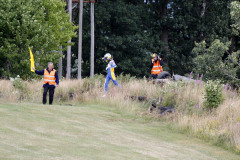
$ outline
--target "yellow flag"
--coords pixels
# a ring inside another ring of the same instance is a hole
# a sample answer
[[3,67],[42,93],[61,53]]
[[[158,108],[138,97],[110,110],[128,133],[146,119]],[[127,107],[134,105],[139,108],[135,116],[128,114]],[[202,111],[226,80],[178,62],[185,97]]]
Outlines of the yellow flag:
[[35,69],[35,66],[33,54],[30,47],[29,46],[30,58],[31,66],[31,71],[34,72],[35,72],[32,68],[33,66]]

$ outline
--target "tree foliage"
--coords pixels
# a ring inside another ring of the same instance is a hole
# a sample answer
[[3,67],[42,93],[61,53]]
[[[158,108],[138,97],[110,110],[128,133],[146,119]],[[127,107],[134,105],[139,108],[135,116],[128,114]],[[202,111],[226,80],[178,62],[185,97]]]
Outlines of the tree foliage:
[[231,3],[231,11],[230,15],[231,13],[231,18],[233,19],[234,23],[232,25],[233,31],[235,35],[239,35],[240,33],[239,34],[240,30],[240,2],[236,1],[235,1]]
[[223,95],[223,88],[220,82],[218,81],[210,81],[212,80],[208,81],[207,82],[205,86],[205,87],[204,104],[208,110],[212,111],[212,110],[217,108],[224,100]]
[[[105,65],[101,58],[106,52],[112,53],[118,65],[117,73],[125,72],[138,77],[148,76],[150,72],[149,64],[151,60],[150,53],[157,52],[163,58],[165,65],[163,69],[172,73],[185,74],[191,72],[195,64],[194,59],[197,55],[191,50],[195,47],[195,42],[200,42],[204,40],[207,43],[211,43],[216,39],[223,41],[231,41],[229,48],[230,53],[236,51],[239,46],[239,40],[236,36],[232,34],[230,10],[230,4],[232,0],[223,1],[217,0],[210,1],[200,0],[167,0],[163,1],[157,0],[153,1],[149,0],[133,0],[129,1],[121,0],[100,0],[95,4],[96,40],[95,73],[103,73]],[[90,36],[89,5],[85,5],[84,9],[83,62],[83,76],[89,76],[90,42]],[[77,46],[73,46],[73,52],[77,54]],[[76,54],[73,55],[73,65],[77,58]],[[78,22],[78,17],[75,15],[75,21]]]
[[[239,30],[239,2],[232,0],[223,1],[219,0],[112,0],[97,0],[95,4],[95,74],[104,73],[106,64],[102,60],[103,55],[108,52],[112,54],[118,66],[116,70],[117,74],[124,73],[139,77],[148,76],[150,72],[151,53],[156,52],[163,58],[165,64],[162,69],[170,72],[184,75],[192,71],[204,74],[206,79],[219,79],[233,83],[237,83],[238,75],[238,68],[240,43]],[[35,0],[23,0],[15,1],[9,0],[0,2],[0,18],[2,23],[0,25],[0,56],[1,67],[0,76],[7,76],[19,74],[29,76],[28,46],[33,47],[37,63],[39,63],[41,68],[48,61],[53,61],[56,63],[59,57],[58,50],[59,45],[66,46],[66,42],[73,36],[75,27],[69,21],[69,16],[64,10],[67,4],[59,0]],[[90,5],[85,2],[83,17],[83,45],[82,74],[85,78],[90,75]],[[73,77],[77,77],[78,39],[73,37],[72,58],[72,72]],[[78,26],[78,6],[73,5],[73,21]],[[66,59],[64,59],[63,69],[65,72],[66,64]]]
[[[192,54],[198,55],[194,59],[195,69],[194,67],[195,72],[204,74],[206,79],[212,79],[216,80],[219,79],[223,81],[224,82],[228,82],[235,85],[239,86],[240,82],[240,77],[239,73],[240,69],[240,50],[236,50],[235,52],[230,52],[230,48],[232,44],[232,42],[230,41],[222,42],[218,39],[215,39],[208,47],[208,44],[204,41],[200,43],[196,43],[196,45],[192,52],[194,53]],[[238,22],[240,15],[239,2],[232,2],[231,5],[231,16],[234,22],[233,26],[232,24],[233,30],[233,34],[237,36],[239,36],[238,30],[239,30]]]
[[[230,74],[233,68],[229,67],[226,67],[231,64],[228,58],[227,57],[224,61],[222,58],[224,57],[224,53],[225,53],[229,50],[230,42],[224,43],[217,39],[215,41],[211,43],[209,47],[208,47],[206,42],[204,41],[200,43],[196,43],[196,47],[193,49],[193,53],[197,55],[197,56],[194,60],[196,68],[195,66],[194,70],[195,72],[200,74],[204,74],[205,79],[214,79],[214,80],[218,79],[222,79],[222,80],[226,79],[227,74]],[[236,69],[235,71],[235,76],[236,74]]]
[[[151,60],[150,56],[152,52],[158,52],[161,48],[162,44],[158,35],[157,31],[151,28],[156,25],[155,19],[151,17],[152,13],[148,8],[143,2],[137,5],[133,2],[118,0],[114,1],[110,0],[105,0],[95,4],[95,46],[95,73],[103,73],[107,65],[102,61],[102,57],[108,52],[112,54],[118,66],[117,71],[116,69],[117,74],[123,73],[128,74],[135,76],[142,77],[149,74],[150,68],[149,68]],[[83,76],[89,76],[90,58],[90,18],[89,5],[84,6],[84,10],[83,17],[84,15],[83,25]],[[77,53],[77,45],[73,46],[73,52]],[[77,59],[77,54],[74,53],[73,59]],[[77,68],[76,64],[74,65],[75,61],[73,61],[73,67]],[[78,17],[75,17],[76,24],[78,20]],[[77,38],[75,43],[77,44]]]
[[75,35],[74,31],[76,28],[73,24],[69,22],[69,18],[68,14],[64,11],[65,3],[60,0],[16,0],[18,1],[10,0],[5,1],[0,1],[0,21],[1,19],[0,28],[0,62],[1,68],[0,72],[1,76],[14,76],[19,75],[25,78],[30,77],[31,71],[30,73],[29,51],[28,47],[31,47],[35,54],[35,62],[39,63],[39,68],[43,68],[44,65],[49,61],[57,62],[59,56],[58,52],[53,52],[54,50],[57,51],[60,45],[66,46],[66,42]]

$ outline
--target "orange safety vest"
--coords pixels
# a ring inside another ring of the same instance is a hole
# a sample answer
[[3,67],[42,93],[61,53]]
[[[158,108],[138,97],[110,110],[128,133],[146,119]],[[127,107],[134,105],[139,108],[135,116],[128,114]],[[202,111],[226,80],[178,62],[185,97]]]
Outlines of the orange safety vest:
[[56,85],[56,81],[55,83],[56,80],[55,75],[56,70],[54,69],[49,73],[46,68],[44,71],[44,84],[50,83],[48,84],[51,85]]
[[[160,64],[159,60],[156,62],[154,62],[151,72],[151,74],[157,74],[157,75],[161,73],[162,71],[163,73],[163,69],[161,65]],[[154,60],[155,59],[152,59],[152,63]]]

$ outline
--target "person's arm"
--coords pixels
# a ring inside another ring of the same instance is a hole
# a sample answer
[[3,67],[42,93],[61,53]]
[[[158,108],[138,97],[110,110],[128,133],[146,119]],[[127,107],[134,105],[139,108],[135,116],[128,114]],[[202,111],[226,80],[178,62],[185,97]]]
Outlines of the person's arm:
[[116,61],[111,61],[110,64],[109,68],[116,68],[117,66],[115,62]]
[[44,70],[38,71],[39,70],[35,70],[35,73],[39,75],[44,75]]
[[162,66],[164,64],[162,58],[160,58],[159,61],[160,65]]
[[152,69],[153,66],[153,62],[151,62],[150,68]]
[[59,85],[59,78],[57,72],[55,70],[55,75],[56,81],[55,79],[56,85]]

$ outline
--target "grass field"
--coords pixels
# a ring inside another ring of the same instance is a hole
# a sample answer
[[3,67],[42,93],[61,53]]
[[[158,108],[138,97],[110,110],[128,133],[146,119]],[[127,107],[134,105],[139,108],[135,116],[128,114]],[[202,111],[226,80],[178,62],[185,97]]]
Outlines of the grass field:
[[60,105],[46,106],[39,104],[23,103],[19,104],[15,103],[11,104],[6,104],[2,103],[0,106],[0,159],[49,159],[75,159],[92,160],[101,159],[105,160],[109,159],[113,160],[124,159],[135,159],[139,160],[146,159],[165,159],[163,160],[174,159],[195,160],[220,159],[225,160],[230,159],[235,160],[240,159],[239,155],[233,153],[203,142],[200,140],[178,133],[174,132],[163,122],[150,120],[146,120],[142,118],[137,118],[126,113],[120,112],[115,108],[97,105],[88,105],[88,104],[72,106],[68,105]]

